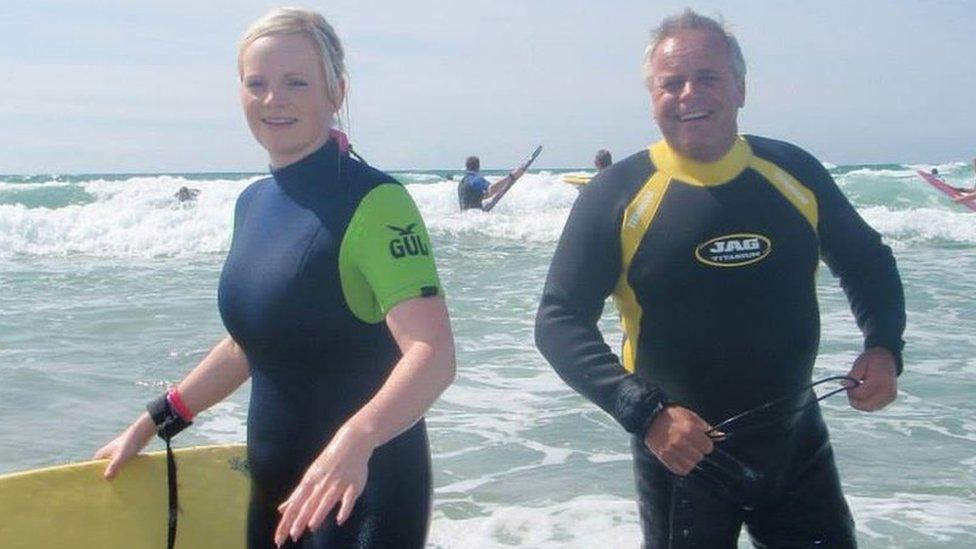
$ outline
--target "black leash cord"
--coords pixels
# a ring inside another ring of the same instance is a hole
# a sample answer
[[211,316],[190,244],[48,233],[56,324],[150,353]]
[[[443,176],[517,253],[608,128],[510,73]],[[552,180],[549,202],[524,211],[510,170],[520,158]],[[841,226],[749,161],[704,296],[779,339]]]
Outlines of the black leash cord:
[[163,428],[159,434],[166,444],[167,462],[168,504],[168,549],[174,549],[178,520],[178,496],[177,471],[175,457],[171,447],[171,437]]
[[860,385],[864,381],[845,375],[838,375],[823,378],[812,383],[793,393],[775,399],[730,417],[717,424],[706,432],[712,439],[723,440],[729,438],[733,433],[722,432],[723,428],[737,423],[743,419],[773,407],[792,400],[812,389],[822,384],[837,381],[850,381],[853,386],[841,386],[784,413],[773,420],[739,429],[738,432],[750,431],[771,425],[785,417],[798,413],[826,398]]
[[157,429],[157,435],[166,443],[167,461],[168,505],[168,549],[174,549],[178,516],[178,501],[177,468],[171,445],[172,437],[191,425],[193,421],[186,421],[172,408],[169,402],[169,392],[147,404],[147,409]]

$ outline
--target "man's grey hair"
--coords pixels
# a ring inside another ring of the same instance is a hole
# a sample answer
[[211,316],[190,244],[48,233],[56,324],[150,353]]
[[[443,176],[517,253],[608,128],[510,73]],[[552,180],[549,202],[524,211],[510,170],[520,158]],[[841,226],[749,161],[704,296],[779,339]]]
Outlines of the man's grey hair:
[[746,73],[746,64],[740,47],[736,39],[721,19],[717,21],[709,17],[698,14],[690,8],[686,8],[682,13],[668,17],[655,29],[651,33],[651,41],[645,50],[642,67],[645,82],[649,83],[652,76],[650,65],[651,57],[659,45],[665,40],[687,30],[699,30],[713,33],[724,40],[730,54],[730,66],[734,74],[740,81],[744,81]]

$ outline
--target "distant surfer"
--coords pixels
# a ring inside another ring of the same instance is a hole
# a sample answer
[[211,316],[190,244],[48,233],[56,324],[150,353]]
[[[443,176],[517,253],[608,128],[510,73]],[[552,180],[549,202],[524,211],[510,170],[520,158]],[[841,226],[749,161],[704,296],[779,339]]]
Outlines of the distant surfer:
[[[539,349],[564,381],[612,416],[630,437],[644,547],[735,548],[743,524],[757,547],[856,547],[854,522],[841,488],[826,425],[809,389],[821,333],[816,287],[817,266],[821,259],[838,275],[864,337],[863,351],[852,364],[845,386],[851,407],[865,411],[880,410],[896,398],[905,323],[904,292],[892,253],[846,198],[821,163],[800,148],[786,142],[738,133],[737,115],[745,100],[745,63],[737,41],[721,23],[688,10],[665,20],[655,31],[643,64],[654,117],[664,139],[602,170],[575,202],[554,254],[537,314],[535,336]],[[606,298],[614,296],[627,340],[620,358],[604,341],[599,322]],[[726,419],[783,396],[780,414],[767,414],[761,421],[711,429]]]
[[511,181],[516,180],[524,173],[524,168],[520,168],[510,173],[504,178],[491,184],[480,174],[480,159],[476,156],[469,156],[465,162],[466,173],[459,182],[457,189],[460,209],[463,211],[471,209],[484,209],[484,201],[489,200],[506,188]]
[[611,153],[605,149],[599,149],[596,154],[594,161],[594,165],[597,170],[600,171],[610,166],[613,162]]
[[196,199],[200,192],[200,189],[190,188],[183,186],[172,196],[180,202],[183,203],[192,201]]

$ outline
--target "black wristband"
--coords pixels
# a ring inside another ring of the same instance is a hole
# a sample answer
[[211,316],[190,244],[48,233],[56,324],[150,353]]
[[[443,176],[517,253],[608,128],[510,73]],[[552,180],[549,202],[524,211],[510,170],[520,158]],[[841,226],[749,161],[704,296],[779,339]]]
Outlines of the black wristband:
[[170,405],[166,394],[165,394],[147,404],[147,410],[157,428],[157,435],[164,440],[171,438],[183,430],[190,426],[193,422],[187,422],[174,411]]

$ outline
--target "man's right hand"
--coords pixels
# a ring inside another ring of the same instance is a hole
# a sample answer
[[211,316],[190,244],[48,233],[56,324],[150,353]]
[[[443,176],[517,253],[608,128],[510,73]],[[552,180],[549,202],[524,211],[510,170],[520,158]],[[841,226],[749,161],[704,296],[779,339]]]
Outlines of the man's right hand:
[[652,422],[644,438],[645,446],[673,473],[680,476],[688,475],[702,459],[714,449],[713,440],[707,433],[711,426],[691,410],[677,405],[671,405],[664,408]]

